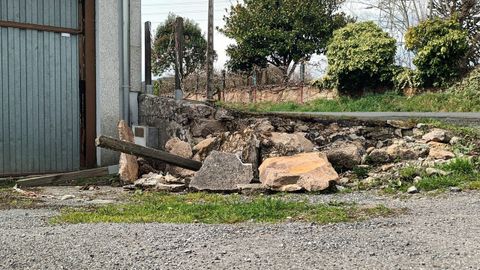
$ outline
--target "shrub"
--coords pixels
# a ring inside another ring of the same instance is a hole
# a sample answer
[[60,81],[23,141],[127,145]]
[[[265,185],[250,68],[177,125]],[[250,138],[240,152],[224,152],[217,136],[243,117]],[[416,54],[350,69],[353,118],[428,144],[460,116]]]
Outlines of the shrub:
[[394,76],[393,81],[396,90],[403,90],[409,88],[416,88],[421,87],[421,83],[419,81],[419,76],[417,71],[407,68],[402,68],[398,70]]
[[448,84],[459,77],[463,68],[462,63],[463,63],[469,49],[467,32],[462,29],[460,24],[455,19],[443,20],[437,18],[424,21],[417,26],[408,30],[405,37],[407,49],[417,54],[413,61],[418,70],[418,75],[421,82],[424,87],[440,87]]
[[391,86],[394,69],[394,59],[396,52],[396,41],[373,22],[350,23],[345,27],[335,31],[327,50],[327,55],[329,67],[327,74],[335,80],[336,87],[340,93],[353,95],[361,93],[366,89],[376,88],[384,86]]

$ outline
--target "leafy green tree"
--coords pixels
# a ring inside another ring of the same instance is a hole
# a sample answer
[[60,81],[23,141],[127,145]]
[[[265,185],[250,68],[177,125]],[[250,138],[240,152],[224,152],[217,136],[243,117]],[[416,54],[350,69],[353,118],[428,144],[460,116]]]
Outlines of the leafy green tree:
[[329,63],[327,80],[333,81],[333,84],[341,93],[353,95],[361,93],[365,88],[377,88],[383,86],[391,86],[394,72],[394,60],[396,52],[396,40],[391,37],[373,22],[362,22],[349,24],[343,28],[335,31],[327,51],[328,65]]
[[444,86],[460,76],[464,67],[465,59],[469,50],[468,37],[467,31],[463,30],[461,26],[456,19],[443,20],[438,18],[427,20],[408,30],[405,37],[407,49],[413,51],[416,55],[413,61],[418,70],[418,75],[421,82],[424,87],[435,87]]
[[[152,58],[152,70],[155,75],[159,76],[168,71],[174,70],[175,66],[175,23],[177,15],[170,14],[169,15],[165,22],[158,26],[153,43]],[[183,72],[182,77],[185,78],[190,74],[204,67],[206,63],[207,42],[198,24],[189,19],[184,19],[184,45]]]
[[290,79],[300,61],[309,60],[314,53],[323,54],[328,42],[334,30],[345,25],[349,19],[342,13],[338,11],[342,1],[334,0],[246,0],[232,6],[229,15],[224,17],[226,24],[220,31],[236,41],[236,45],[231,45],[227,50],[230,60],[227,65],[232,71],[251,71],[255,66],[264,67],[270,64],[279,68],[282,72],[286,82]]
[[453,18],[457,20],[464,30],[468,31],[469,43],[469,50],[467,54],[465,65],[476,66],[480,65],[480,1],[476,0],[432,0],[432,10],[433,14],[441,18],[448,19]]

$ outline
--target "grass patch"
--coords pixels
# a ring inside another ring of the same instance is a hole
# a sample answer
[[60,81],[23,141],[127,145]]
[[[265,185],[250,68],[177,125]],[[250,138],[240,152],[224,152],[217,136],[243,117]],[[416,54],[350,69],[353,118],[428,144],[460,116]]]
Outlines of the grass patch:
[[448,163],[438,166],[437,168],[450,173],[449,175],[435,175],[431,176],[423,175],[422,179],[417,184],[417,188],[424,191],[429,191],[441,189],[446,189],[452,187],[459,187],[467,189],[479,189],[480,185],[480,174],[478,170],[478,163],[472,160],[463,158],[458,158],[453,160]]
[[15,209],[33,208],[37,206],[37,201],[31,198],[26,197],[14,191],[10,188],[0,188],[0,210]]
[[155,222],[164,223],[194,223],[217,224],[231,224],[244,222],[267,223],[285,222],[289,220],[322,223],[351,222],[368,218],[391,215],[395,212],[383,206],[371,207],[367,208],[354,205],[338,204],[312,204],[305,201],[290,201],[284,198],[273,196],[244,197],[237,195],[227,195],[198,193],[179,195],[156,193],[144,193],[146,194],[133,196],[130,202],[122,205],[111,205],[87,209],[65,209],[60,215],[52,220],[53,223],[147,223]]
[[291,102],[278,103],[268,102],[244,105],[245,104],[224,104],[225,106],[236,109],[254,112],[320,112],[418,112],[475,112],[480,111],[480,98],[468,98],[462,93],[455,91],[446,91],[444,92],[432,93],[428,92],[409,97],[403,95],[396,92],[389,92],[382,94],[367,94],[358,98],[342,97],[332,100],[320,99],[302,104]]

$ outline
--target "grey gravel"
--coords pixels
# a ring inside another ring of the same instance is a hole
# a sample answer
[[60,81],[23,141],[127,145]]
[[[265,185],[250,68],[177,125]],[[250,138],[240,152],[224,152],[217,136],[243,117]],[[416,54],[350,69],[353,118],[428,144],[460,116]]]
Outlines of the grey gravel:
[[53,226],[48,223],[49,218],[58,214],[55,210],[41,209],[0,211],[0,269],[480,269],[480,192],[464,192],[459,193],[448,193],[438,196],[417,195],[404,198],[383,197],[370,193],[361,193],[330,195],[292,195],[294,199],[308,198],[311,202],[354,202],[373,205],[382,204],[392,207],[409,209],[406,214],[393,217],[374,219],[362,222],[325,225],[298,223],[288,223],[276,225],[243,224],[239,225],[208,225],[196,224],[184,225],[162,224],[86,224]]

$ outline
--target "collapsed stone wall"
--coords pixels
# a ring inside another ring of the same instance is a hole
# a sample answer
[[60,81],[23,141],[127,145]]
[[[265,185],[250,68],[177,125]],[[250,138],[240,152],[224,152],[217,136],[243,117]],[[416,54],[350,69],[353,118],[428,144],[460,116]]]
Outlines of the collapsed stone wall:
[[[257,182],[264,177],[275,177],[264,172],[277,170],[279,165],[286,167],[290,164],[299,163],[295,170],[304,169],[308,172],[303,178],[285,174],[284,170],[275,174],[285,176],[277,181],[269,179],[278,190],[291,191],[302,189],[298,183],[302,178],[307,182],[316,177],[335,174],[327,167],[331,164],[339,174],[336,184],[346,186],[359,183],[354,171],[360,168],[371,167],[363,182],[373,182],[381,178],[394,178],[398,172],[391,169],[412,164],[427,167],[455,157],[452,148],[460,139],[445,130],[435,129],[426,125],[405,121],[363,121],[324,119],[298,116],[294,117],[286,117],[275,115],[255,115],[231,112],[224,109],[211,107],[201,103],[194,103],[147,95],[142,95],[140,99],[140,118],[141,124],[159,128],[161,147],[176,154],[183,153],[184,157],[203,161],[214,151],[236,154],[244,163],[252,164],[253,175]],[[190,177],[194,173],[179,174],[172,170],[177,177]],[[306,156],[295,156],[304,153],[319,153],[322,155]],[[317,173],[313,176],[309,175],[312,171]],[[187,149],[179,152],[175,149]],[[277,159],[264,162],[273,158]]]

